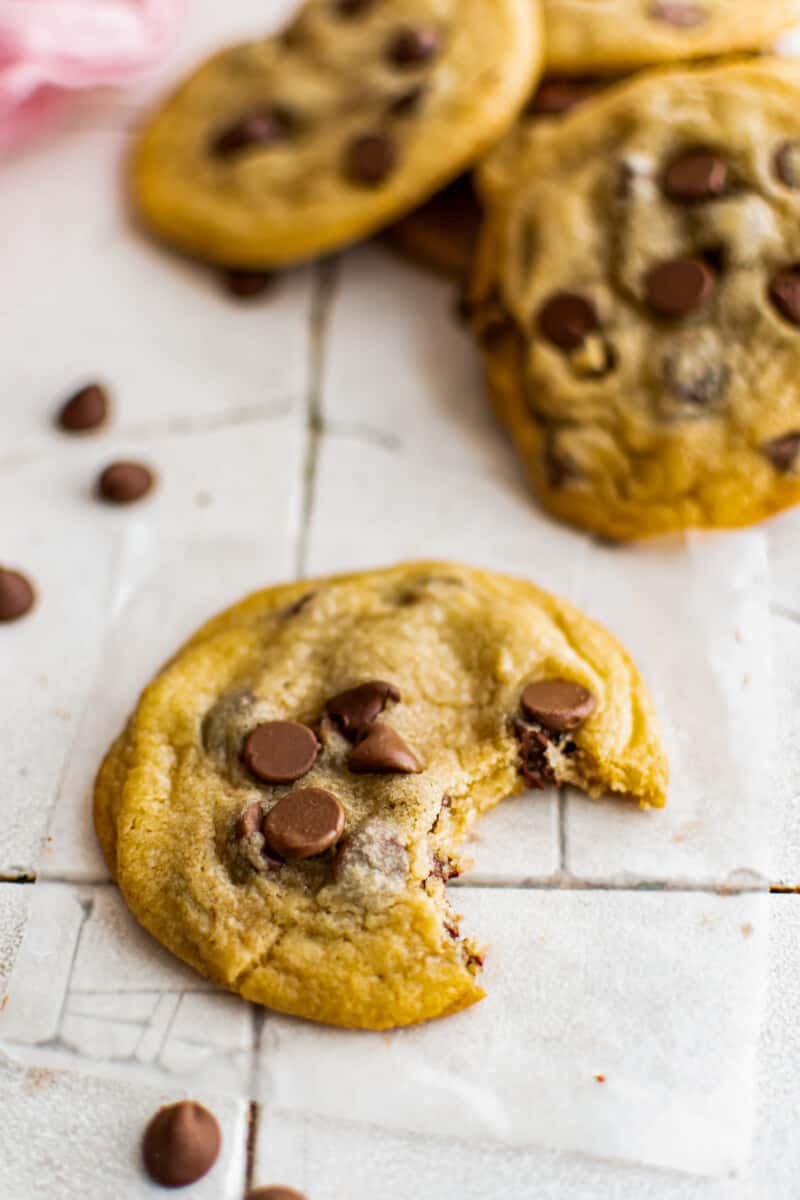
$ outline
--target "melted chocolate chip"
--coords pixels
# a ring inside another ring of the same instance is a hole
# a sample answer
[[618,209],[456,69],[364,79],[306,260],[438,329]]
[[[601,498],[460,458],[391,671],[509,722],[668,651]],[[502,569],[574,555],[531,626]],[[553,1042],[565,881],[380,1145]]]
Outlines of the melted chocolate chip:
[[344,161],[345,174],[352,182],[366,186],[379,186],[390,176],[397,164],[399,156],[395,142],[385,133],[376,132],[359,135],[350,142],[346,149]]
[[112,463],[102,471],[97,483],[97,492],[101,499],[114,504],[126,504],[135,502],[147,495],[154,486],[155,480],[153,472],[143,464],[124,461]]
[[238,839],[244,839],[252,836],[260,830],[264,815],[261,806],[259,802],[254,802],[249,805],[240,816],[236,825],[236,835]]
[[279,105],[268,105],[252,111],[240,117],[217,134],[212,143],[212,150],[215,155],[225,158],[255,147],[263,148],[286,139],[292,133],[293,120],[287,110]]
[[525,716],[554,732],[573,730],[583,723],[595,711],[597,704],[596,698],[588,689],[572,681],[561,679],[540,680],[528,685],[522,693],[521,706]]
[[685,204],[699,203],[717,198],[725,193],[728,187],[730,171],[727,162],[719,155],[707,149],[700,148],[682,152],[669,163],[662,176],[662,190],[673,201]]
[[776,274],[770,283],[769,294],[774,305],[787,320],[794,325],[800,325],[800,267],[792,267]]
[[761,448],[762,453],[769,459],[778,471],[785,473],[793,469],[797,463],[800,452],[800,432],[792,432],[766,442]]
[[409,27],[400,30],[393,36],[387,48],[387,57],[393,65],[400,68],[415,67],[426,64],[438,54],[441,39],[437,29],[421,27]]
[[423,765],[418,757],[396,730],[380,722],[375,722],[363,730],[355,747],[348,758],[348,768],[355,773],[420,773],[423,769]]
[[680,317],[705,304],[711,299],[715,289],[715,276],[703,258],[683,258],[659,264],[648,273],[644,282],[646,298],[650,308],[660,316],[669,317]]
[[29,580],[19,572],[12,570],[0,568],[0,622],[9,622],[19,619],[27,614],[33,607],[35,600],[35,592]]
[[597,312],[592,301],[577,293],[561,292],[552,296],[538,312],[538,328],[545,338],[560,349],[568,351],[578,349],[589,335],[600,328]]
[[65,401],[57,415],[57,423],[63,431],[71,433],[87,431],[97,429],[106,421],[109,411],[108,393],[102,385],[94,383],[82,388]]
[[379,716],[384,710],[388,702],[399,702],[401,698],[400,692],[393,684],[377,680],[364,683],[340,693],[330,699],[326,705],[326,712],[336,723],[342,733],[351,741],[355,741],[362,730]]
[[192,1101],[184,1101],[158,1110],[145,1130],[142,1147],[144,1163],[148,1173],[155,1182],[169,1188],[184,1187],[202,1178],[214,1164],[221,1148],[221,1132],[216,1118],[206,1108]]
[[281,784],[294,782],[310,771],[319,755],[319,743],[313,730],[297,721],[270,721],[260,724],[250,732],[244,744],[242,757],[250,772],[258,779],[268,783]]
[[282,797],[268,813],[262,826],[268,848],[280,857],[291,860],[308,858],[322,853],[338,842],[345,829],[345,813],[340,801],[330,792],[317,788],[305,788],[290,793]]
[[334,0],[333,7],[336,14],[342,17],[350,17],[359,16],[369,11],[375,5],[375,0]]
[[534,789],[542,789],[549,785],[557,784],[555,773],[547,758],[548,737],[542,730],[528,728],[521,725],[515,727],[520,746],[519,763],[519,771],[527,785]]
[[401,118],[413,115],[418,112],[429,89],[425,84],[419,84],[401,93],[389,102],[387,112],[394,117]]

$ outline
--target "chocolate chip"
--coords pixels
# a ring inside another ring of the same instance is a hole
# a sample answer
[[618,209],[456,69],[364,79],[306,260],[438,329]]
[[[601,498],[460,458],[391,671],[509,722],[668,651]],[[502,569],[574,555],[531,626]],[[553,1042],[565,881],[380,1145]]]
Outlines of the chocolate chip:
[[778,273],[771,281],[769,291],[772,302],[782,315],[791,323],[795,325],[800,325],[800,267],[793,267]]
[[707,19],[707,12],[702,6],[692,3],[683,3],[678,0],[662,0],[651,6],[648,14],[651,19],[658,20],[678,28],[693,28],[704,24]]
[[521,707],[526,717],[537,722],[549,730],[557,732],[573,730],[583,723],[596,709],[597,701],[593,694],[583,686],[564,679],[539,680],[526,686],[521,696]]
[[527,116],[555,116],[564,114],[595,93],[602,85],[597,78],[569,78],[553,76],[543,80],[525,110]]
[[82,432],[95,429],[102,425],[107,418],[109,410],[109,401],[107,392],[102,385],[94,383],[82,388],[65,401],[57,415],[57,423],[64,432]]
[[728,165],[724,158],[707,149],[699,148],[682,152],[670,162],[664,172],[661,184],[663,192],[673,201],[686,204],[698,203],[719,197],[727,190],[730,174]]
[[599,329],[598,315],[592,301],[577,293],[559,292],[552,296],[538,312],[538,326],[543,336],[561,350],[575,350],[581,346],[589,334]]
[[789,471],[796,465],[800,451],[800,432],[792,432],[767,442],[761,448],[762,453],[769,459],[778,471],[785,473]]
[[353,182],[368,186],[377,186],[384,182],[393,171],[398,161],[398,153],[395,143],[388,135],[381,133],[369,133],[358,136],[352,140],[346,148],[344,164],[346,174]]
[[240,816],[236,825],[236,835],[238,839],[244,839],[252,836],[260,830],[264,816],[262,808],[259,802],[254,802],[249,805]]
[[430,62],[438,52],[441,40],[438,31],[432,28],[416,27],[409,27],[400,30],[393,36],[387,49],[388,60],[395,66],[401,68],[418,66]]
[[10,622],[25,616],[32,608],[35,601],[35,592],[29,580],[23,575],[17,571],[0,568],[0,622]]
[[337,724],[342,733],[351,741],[355,741],[363,728],[373,721],[381,714],[389,701],[398,702],[401,698],[400,692],[393,684],[378,680],[367,682],[338,694],[329,700],[326,705],[326,712]]
[[262,295],[270,289],[274,280],[274,275],[269,272],[239,269],[229,269],[222,274],[222,282],[228,294],[239,299],[251,299]]
[[263,830],[269,850],[285,859],[303,859],[320,854],[338,842],[342,835],[345,825],[345,813],[340,801],[330,792],[317,788],[307,788],[292,792],[282,797],[270,811],[264,821]]
[[653,268],[645,278],[645,290],[647,302],[653,311],[662,316],[669,317],[682,316],[708,302],[713,294],[715,287],[715,276],[707,264],[700,258],[683,258],[663,263]]
[[221,1143],[220,1127],[214,1115],[198,1103],[191,1101],[183,1101],[160,1109],[150,1121],[145,1131],[142,1148],[144,1163],[150,1177],[157,1183],[170,1188],[187,1186],[202,1178],[213,1166],[219,1154]]
[[419,109],[428,90],[426,84],[420,84],[405,91],[392,99],[389,103],[387,111],[392,117],[405,117],[415,114]]
[[272,1186],[259,1187],[247,1193],[246,1200],[307,1200],[304,1195],[292,1188],[280,1185],[270,1185]]
[[792,189],[800,188],[800,140],[791,140],[783,143],[776,152],[774,158],[774,164],[776,173],[782,182],[788,187]]
[[556,491],[580,479],[582,474],[576,463],[564,452],[549,446],[545,449],[544,460],[547,476],[548,486]]
[[115,504],[125,504],[134,502],[144,497],[153,488],[155,480],[152,471],[144,465],[132,462],[120,461],[107,466],[98,478],[97,491],[102,499]]
[[547,749],[550,744],[548,737],[542,730],[528,728],[520,724],[514,728],[520,744],[519,771],[529,788],[540,789],[556,783],[555,773],[547,758]]
[[348,768],[355,773],[420,773],[423,769],[423,765],[418,757],[401,736],[390,726],[377,722],[364,729],[348,760]]
[[255,110],[241,117],[217,134],[212,142],[212,150],[217,156],[227,157],[253,147],[265,147],[286,139],[292,131],[293,121],[286,109],[278,105],[270,105]]
[[257,778],[265,782],[274,784],[291,783],[305,775],[313,767],[319,752],[319,743],[313,731],[303,724],[293,721],[269,721],[258,725],[249,734],[243,746],[243,759],[250,772]]

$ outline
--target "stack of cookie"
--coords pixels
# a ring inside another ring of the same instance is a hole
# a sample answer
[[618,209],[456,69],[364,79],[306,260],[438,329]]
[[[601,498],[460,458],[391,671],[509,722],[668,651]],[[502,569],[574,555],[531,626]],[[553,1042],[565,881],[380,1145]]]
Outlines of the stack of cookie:
[[191,255],[243,272],[266,270],[320,255],[389,227],[396,243],[454,275],[471,274],[466,311],[481,345],[496,411],[518,444],[535,491],[552,514],[606,536],[623,540],[689,527],[728,527],[751,523],[800,501],[800,66],[756,54],[800,18],[800,0],[393,0],[311,0],[282,35],[226,50],[198,69],[151,122],[138,144],[133,175],[139,208],[154,230]]

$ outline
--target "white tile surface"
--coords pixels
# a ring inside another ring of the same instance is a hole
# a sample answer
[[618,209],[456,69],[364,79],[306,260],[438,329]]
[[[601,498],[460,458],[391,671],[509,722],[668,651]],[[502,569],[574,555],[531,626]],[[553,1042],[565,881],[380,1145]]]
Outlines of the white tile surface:
[[[0,1056],[0,1088],[3,1098],[3,1118],[0,1136],[0,1179],[3,1195],[23,1197],[51,1194],[67,1200],[86,1200],[90,1197],[113,1197],[128,1200],[162,1197],[165,1191],[148,1180],[141,1165],[140,1148],[142,1134],[151,1116],[163,1104],[172,1103],[188,1095],[183,1089],[154,1089],[38,1067],[26,1068]],[[210,1092],[190,1094],[213,1111],[220,1123],[223,1139],[220,1157],[210,1173],[190,1189],[193,1200],[241,1200],[245,1171],[245,1159],[247,1107],[244,1102]]]
[[267,1107],[261,1114],[255,1180],[260,1184],[283,1182],[305,1191],[314,1200],[371,1200],[375,1195],[400,1196],[413,1194],[416,1200],[559,1200],[721,1200],[796,1200],[800,1155],[796,1135],[796,1114],[800,1096],[800,1079],[796,1067],[799,1050],[794,1005],[800,962],[800,897],[771,897],[770,1002],[761,1042],[759,1115],[753,1162],[737,1174],[713,1179],[643,1168],[627,1167],[598,1159],[534,1149],[504,1150],[469,1141],[394,1134],[333,1119],[299,1118]]
[[[523,891],[504,889],[464,889],[457,897],[469,931],[490,941],[485,978],[487,999],[446,1021],[382,1035],[349,1034],[270,1014],[263,1033],[263,1065],[272,1103],[278,1108],[381,1124],[385,1128],[426,1134],[435,1128],[443,1136],[575,1149],[702,1173],[720,1174],[742,1165],[748,1157],[753,1111],[753,1065],[760,1021],[768,897],[605,892]],[[342,1078],[358,1082],[343,1090]]]

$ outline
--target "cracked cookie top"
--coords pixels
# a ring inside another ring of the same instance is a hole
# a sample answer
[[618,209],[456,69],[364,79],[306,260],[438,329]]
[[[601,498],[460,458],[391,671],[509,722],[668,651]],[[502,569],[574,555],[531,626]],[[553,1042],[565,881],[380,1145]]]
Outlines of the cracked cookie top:
[[154,230],[190,254],[228,266],[265,267],[309,258],[366,235],[401,215],[455,177],[508,127],[535,82],[542,56],[538,6],[521,0],[310,0],[284,34],[224,50],[199,68],[165,104],[142,133],[133,164],[134,190],[141,211]]
[[618,0],[544,0],[548,69],[574,73],[588,70],[611,71],[760,49],[769,46],[778,35],[800,20],[800,0]]
[[525,582],[451,564],[423,563],[278,587],[256,594],[208,623],[147,687],[127,728],[110,751],[97,780],[94,819],[105,856],[131,910],[155,936],[205,975],[256,1002],[297,1015],[344,1026],[386,1028],[447,1014],[480,999],[481,945],[461,936],[444,884],[465,865],[457,848],[478,815],[521,787],[571,782],[593,793],[612,791],[658,807],[665,800],[666,768],[648,696],[632,662],[609,634],[571,607]]
[[492,155],[480,179],[488,214],[473,292],[475,326],[483,344],[494,401],[520,446],[536,490],[555,514],[611,537],[628,538],[692,526],[747,525],[800,500],[800,175],[800,72],[794,65],[763,59],[757,63],[641,75],[600,94],[547,129],[529,129],[515,136],[513,152]]

